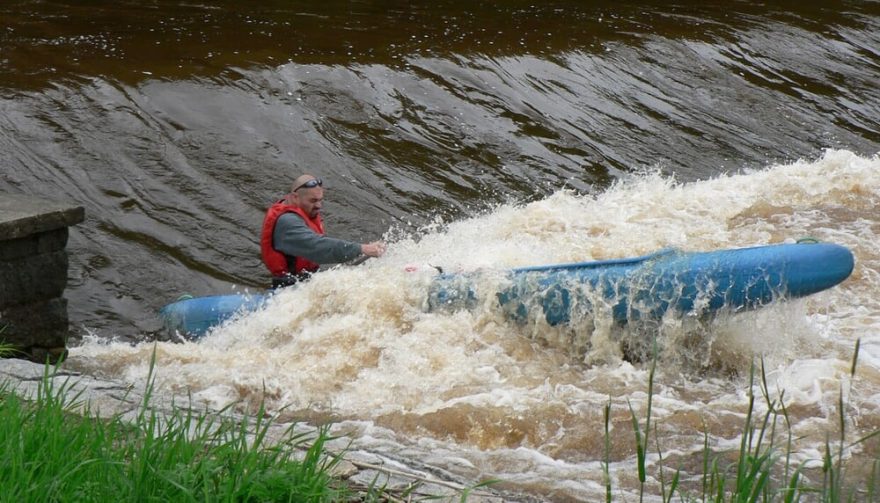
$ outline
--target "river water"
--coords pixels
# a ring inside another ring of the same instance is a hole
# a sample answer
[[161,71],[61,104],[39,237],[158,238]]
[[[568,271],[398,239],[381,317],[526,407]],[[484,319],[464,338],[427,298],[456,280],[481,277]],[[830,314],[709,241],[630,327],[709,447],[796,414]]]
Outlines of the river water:
[[[468,479],[497,478],[509,494],[559,501],[603,499],[604,406],[611,401],[611,475],[615,494],[622,498],[638,489],[629,403],[644,420],[649,363],[624,358],[623,347],[657,337],[659,350],[652,417],[667,466],[683,469],[685,484],[695,490],[704,440],[718,453],[737,449],[747,406],[751,363],[763,359],[772,399],[785,392],[797,462],[821,458],[825,438],[838,435],[841,392],[849,440],[880,428],[880,4],[876,2],[798,3],[708,2],[298,2],[60,2],[12,0],[0,4],[0,192],[32,194],[85,206],[87,221],[71,230],[68,298],[72,327],[77,334],[68,367],[141,384],[155,347],[161,385],[212,405],[265,403],[285,420],[335,421],[362,446],[432,464]],[[807,236],[848,246],[856,256],[856,271],[844,284],[812,297],[706,321],[670,317],[655,327],[615,327],[608,323],[561,327],[511,323],[488,304],[471,311],[425,312],[424,304],[434,265],[461,271],[634,256],[670,246],[695,251],[793,241]],[[157,309],[184,293],[198,295],[261,290],[269,281],[259,262],[258,233],[264,209],[304,170],[326,180],[325,221],[331,235],[356,240],[387,239],[388,255],[356,267],[333,269],[195,343],[182,343],[158,330]],[[851,449],[850,483],[865,485],[880,450],[876,440]],[[657,448],[652,448],[650,474],[657,493]],[[849,377],[856,341],[861,341],[855,378]]]

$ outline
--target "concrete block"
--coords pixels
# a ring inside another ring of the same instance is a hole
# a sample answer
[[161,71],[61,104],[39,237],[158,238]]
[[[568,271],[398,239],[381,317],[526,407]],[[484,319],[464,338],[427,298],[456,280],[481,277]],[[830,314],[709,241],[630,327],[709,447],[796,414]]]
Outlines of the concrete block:
[[71,226],[82,222],[84,218],[84,208],[67,203],[27,195],[13,194],[0,194],[0,241],[16,239]]
[[39,362],[56,361],[66,356],[65,344],[69,333],[66,301],[62,296],[67,283],[68,259],[65,248],[68,240],[68,227],[84,221],[84,208],[63,202],[31,196],[12,194],[0,194],[0,341],[14,345],[22,351],[17,355]]
[[0,326],[3,330],[0,334],[0,340],[19,347],[27,349],[35,346],[48,349],[60,347],[64,347],[69,328],[66,299],[60,297],[44,301],[8,307],[0,307]]
[[30,256],[64,250],[66,246],[69,232],[67,227],[15,239],[5,240],[0,240],[0,262],[11,261]]
[[63,250],[44,254],[39,254],[10,261],[0,261],[0,307],[24,304],[61,296],[67,283],[68,259],[66,251]]

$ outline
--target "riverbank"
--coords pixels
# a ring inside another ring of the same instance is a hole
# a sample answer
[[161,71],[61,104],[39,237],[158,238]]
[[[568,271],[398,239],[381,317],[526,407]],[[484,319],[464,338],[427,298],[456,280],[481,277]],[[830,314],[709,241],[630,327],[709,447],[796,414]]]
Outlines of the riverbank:
[[[124,455],[116,461],[86,457],[83,466],[103,462],[125,467],[123,479],[129,479],[130,465],[135,465],[134,474],[148,474],[147,495],[153,495],[151,484],[169,485],[162,470],[179,479],[178,470],[190,469],[194,459],[223,468],[209,470],[212,480],[239,479],[239,473],[251,473],[250,479],[271,479],[281,482],[280,494],[291,494],[287,479],[300,477],[285,473],[300,471],[308,474],[309,501],[402,501],[425,500],[486,502],[543,501],[530,496],[501,494],[485,482],[470,482],[412,459],[399,459],[357,447],[352,439],[328,426],[316,427],[298,423],[274,423],[262,407],[252,416],[233,413],[231,407],[220,411],[191,407],[192,399],[158,392],[151,376],[145,389],[22,360],[0,359],[0,426],[7,437],[20,438],[30,451],[3,455],[11,460],[12,474],[23,473],[26,480],[6,479],[2,483],[31,487],[31,475],[13,460],[27,459],[40,470],[62,480],[82,469],[75,455],[91,441],[81,441],[83,429],[105,442],[96,449],[102,453],[123,445]],[[648,475],[652,427],[653,384],[656,365],[650,365],[646,418],[630,410],[638,458],[639,496],[669,501],[677,491],[683,499],[733,501],[745,495],[771,501],[793,501],[806,494],[821,493],[823,501],[874,501],[880,478],[880,460],[870,454],[880,429],[853,441],[845,434],[847,419],[840,411],[841,432],[832,444],[830,437],[819,464],[793,462],[791,432],[776,429],[788,423],[788,410],[784,404],[768,397],[764,370],[752,367],[750,389],[758,389],[767,401],[767,412],[761,413],[751,392],[739,451],[715,452],[707,447],[702,454],[702,473],[685,475],[681,463],[660,452],[655,481]],[[200,463],[193,478],[182,474],[185,484],[169,484],[200,501],[200,494],[213,494]],[[619,490],[609,477],[610,403],[605,407],[605,501],[614,501]],[[74,428],[68,428],[69,412],[105,420],[90,425],[73,418]],[[38,423],[37,434],[8,433],[11,427]],[[70,464],[66,451],[46,439],[62,439],[66,447],[68,437],[74,438]],[[170,444],[169,454],[140,453],[140,446],[153,444],[163,451]],[[41,460],[44,448],[53,450],[47,458],[62,464],[61,470]],[[9,391],[30,401],[31,406],[17,406]],[[855,377],[859,349],[857,344],[849,377]],[[9,416],[10,402],[13,408],[34,412]],[[103,483],[86,477],[86,485]],[[102,429],[105,424],[113,424],[109,434]],[[230,457],[226,447],[242,455]],[[139,448],[125,450],[132,441]],[[215,461],[215,447],[223,451]],[[187,486],[196,478],[195,488]],[[246,495],[254,491],[245,486]],[[146,472],[136,469],[144,464]]]
[[[302,424],[263,422],[226,411],[190,410],[187,398],[164,395],[152,389],[141,389],[122,383],[97,378],[66,370],[62,367],[48,367],[19,359],[1,359],[0,364],[0,383],[5,383],[4,391],[14,391],[18,396],[31,400],[45,400],[48,390],[70,401],[67,408],[71,412],[104,419],[119,418],[123,424],[136,425],[142,424],[145,412],[160,419],[159,423],[169,425],[177,424],[172,418],[186,417],[209,418],[205,423],[213,425],[230,418],[238,424],[249,424],[248,439],[264,435],[263,446],[283,444],[296,451],[289,457],[301,460],[314,456],[314,445],[321,443],[322,458],[339,460],[328,464],[328,473],[336,482],[332,485],[346,488],[338,494],[345,494],[347,499],[358,501],[394,501],[405,498],[459,500],[466,494],[467,501],[499,503],[506,501],[529,501],[525,499],[509,499],[486,489],[470,490],[467,482],[411,460],[402,460],[351,447],[351,440],[332,432],[332,426],[324,429]],[[290,443],[291,438],[313,440]],[[205,425],[200,418],[196,423]]]

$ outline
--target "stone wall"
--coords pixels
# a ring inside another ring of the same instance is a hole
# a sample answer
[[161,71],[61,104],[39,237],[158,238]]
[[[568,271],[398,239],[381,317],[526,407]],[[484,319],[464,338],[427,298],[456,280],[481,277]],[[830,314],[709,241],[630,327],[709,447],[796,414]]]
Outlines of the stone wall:
[[54,361],[64,356],[68,329],[67,304],[62,295],[67,283],[68,257],[65,249],[68,237],[68,227],[84,221],[84,208],[22,195],[0,194],[0,341],[15,346],[20,353],[13,355],[39,362]]

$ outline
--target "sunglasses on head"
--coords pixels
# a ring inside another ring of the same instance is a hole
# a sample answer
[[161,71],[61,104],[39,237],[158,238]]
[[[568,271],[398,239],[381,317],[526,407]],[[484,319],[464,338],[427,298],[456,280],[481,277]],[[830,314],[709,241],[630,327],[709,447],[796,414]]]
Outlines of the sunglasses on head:
[[308,189],[320,186],[322,186],[323,182],[320,178],[316,178],[308,181],[300,185],[293,190],[294,192],[302,188],[308,188]]

